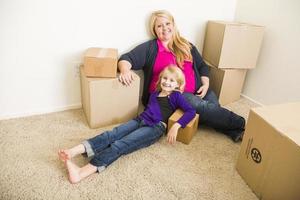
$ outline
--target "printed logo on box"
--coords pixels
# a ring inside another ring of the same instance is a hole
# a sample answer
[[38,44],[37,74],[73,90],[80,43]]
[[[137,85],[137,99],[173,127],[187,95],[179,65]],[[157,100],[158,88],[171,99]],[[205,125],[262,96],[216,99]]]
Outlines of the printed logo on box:
[[245,151],[247,159],[249,159],[249,154],[250,154],[253,161],[258,164],[262,161],[262,156],[260,152],[257,148],[253,147],[252,149],[253,138],[249,138],[246,150],[246,153]]
[[260,151],[256,148],[252,148],[251,151],[251,156],[254,162],[259,163],[261,162],[262,158]]

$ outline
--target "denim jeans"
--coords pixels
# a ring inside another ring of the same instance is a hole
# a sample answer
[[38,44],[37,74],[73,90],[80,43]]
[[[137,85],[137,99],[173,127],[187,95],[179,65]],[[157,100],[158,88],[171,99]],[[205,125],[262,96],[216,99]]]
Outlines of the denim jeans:
[[87,140],[82,143],[85,147],[87,156],[89,157],[93,157],[89,163],[97,167],[99,172],[106,168],[109,165],[123,155],[128,154],[141,148],[146,147],[158,141],[161,136],[166,132],[166,127],[160,122],[152,126],[146,125],[143,120],[137,118],[130,121],[119,126],[114,128],[110,131],[106,131],[98,135],[93,138]]
[[242,117],[220,106],[216,96],[212,90],[208,90],[207,94],[203,99],[191,93],[183,93],[183,95],[188,102],[194,107],[199,115],[199,124],[203,124],[213,128],[231,137],[241,134],[244,130],[245,124],[245,119]]

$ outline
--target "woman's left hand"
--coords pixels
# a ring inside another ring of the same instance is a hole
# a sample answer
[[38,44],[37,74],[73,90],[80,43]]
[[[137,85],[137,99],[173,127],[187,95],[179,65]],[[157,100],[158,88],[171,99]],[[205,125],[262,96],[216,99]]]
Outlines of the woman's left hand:
[[201,97],[203,99],[205,96],[208,90],[209,86],[207,85],[203,85],[198,89],[197,94],[197,96]]

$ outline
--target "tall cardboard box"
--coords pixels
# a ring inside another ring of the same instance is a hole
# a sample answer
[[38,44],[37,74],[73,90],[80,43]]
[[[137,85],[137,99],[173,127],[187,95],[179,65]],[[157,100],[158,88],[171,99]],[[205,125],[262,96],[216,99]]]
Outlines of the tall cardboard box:
[[210,88],[215,92],[219,99],[219,103],[222,105],[226,105],[227,104],[235,101],[239,99],[240,97],[241,92],[243,88],[245,78],[247,70],[245,69],[220,69],[213,66],[209,66],[210,74]]
[[[198,128],[199,116],[197,113],[196,116],[187,124],[185,128],[180,128],[178,131],[178,132],[176,140],[185,144],[189,144]],[[168,131],[172,126],[172,125],[178,121],[183,114],[183,111],[179,109],[177,109],[171,116],[168,121]]]
[[86,76],[91,77],[108,77],[112,78],[116,77],[117,73],[117,59],[118,53],[117,49],[109,48],[99,48],[93,47],[88,49],[87,49],[85,53],[84,54],[84,59],[83,57],[84,63],[84,71]]
[[206,33],[204,43],[203,54],[203,58],[213,65],[219,68],[255,68],[261,45],[264,31],[264,27],[256,25],[243,23],[234,22],[216,21],[208,21],[206,28]]
[[87,119],[88,123],[91,128],[96,128],[109,125],[121,123],[128,121],[137,116],[138,109],[139,103],[139,86],[140,82],[139,77],[135,74],[135,79],[129,88],[120,83],[117,78],[87,78],[81,66],[81,92],[83,109]]
[[245,181],[258,197],[259,199],[266,200],[300,200],[300,102],[291,103],[269,106],[262,107],[251,109],[248,120],[236,168]]

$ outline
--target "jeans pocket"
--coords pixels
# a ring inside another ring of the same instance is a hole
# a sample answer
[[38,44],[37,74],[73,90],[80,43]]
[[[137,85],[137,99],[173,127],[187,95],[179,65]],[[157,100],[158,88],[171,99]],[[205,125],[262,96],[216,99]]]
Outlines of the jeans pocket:
[[160,122],[156,124],[155,123],[154,127],[158,132],[161,136],[162,135],[166,132],[166,128],[162,122]]

